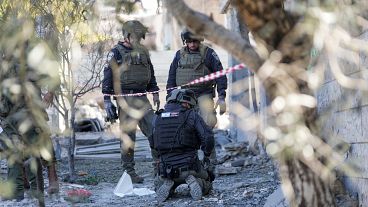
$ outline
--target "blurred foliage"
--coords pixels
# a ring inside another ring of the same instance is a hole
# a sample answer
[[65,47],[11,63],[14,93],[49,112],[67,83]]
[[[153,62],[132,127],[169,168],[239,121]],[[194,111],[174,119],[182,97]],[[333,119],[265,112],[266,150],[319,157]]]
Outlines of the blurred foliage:
[[9,182],[4,182],[0,180],[0,196],[7,197],[11,196],[11,192],[12,194],[11,190],[14,186],[15,185]]
[[51,26],[52,31],[57,38],[67,30],[72,30],[75,36],[79,42],[84,44],[98,41],[102,38],[87,24],[91,24],[95,17],[93,4],[88,1],[76,1],[72,0],[60,1],[38,0],[30,1],[23,0],[19,1],[10,1],[2,1],[0,5],[0,21],[5,21],[9,16],[24,17],[28,18],[36,23],[42,22],[44,29]]

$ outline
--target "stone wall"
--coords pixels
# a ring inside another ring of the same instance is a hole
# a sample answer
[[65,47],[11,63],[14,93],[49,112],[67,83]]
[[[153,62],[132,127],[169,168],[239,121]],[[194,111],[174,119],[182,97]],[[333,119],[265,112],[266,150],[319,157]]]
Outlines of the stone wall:
[[[349,192],[359,197],[360,206],[368,206],[368,161],[367,157],[368,151],[368,92],[357,90],[348,89],[340,85],[332,74],[329,67],[325,72],[325,79],[324,83],[317,93],[318,107],[318,111],[321,116],[321,125],[323,132],[323,136],[329,140],[332,145],[342,140],[351,146],[345,154],[345,161],[354,164],[357,168],[356,173],[344,176],[344,182]],[[339,64],[343,73],[350,78],[358,78],[367,80],[368,59],[367,55],[361,54],[355,57],[356,62],[352,61],[354,58],[349,58],[350,62],[340,60]],[[360,39],[368,40],[368,31],[360,36]]]

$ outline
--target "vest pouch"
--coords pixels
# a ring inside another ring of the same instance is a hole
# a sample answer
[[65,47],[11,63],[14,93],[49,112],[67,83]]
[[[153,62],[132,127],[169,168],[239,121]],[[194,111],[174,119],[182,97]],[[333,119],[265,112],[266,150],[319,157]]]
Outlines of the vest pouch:
[[184,146],[194,148],[198,148],[199,144],[198,139],[195,139],[196,137],[195,133],[189,127],[185,127],[181,130],[180,135],[180,144]]
[[165,178],[173,179],[179,177],[179,171],[178,171],[176,167],[175,169],[172,165],[161,162],[160,161],[159,168],[159,175]]
[[151,72],[149,64],[149,57],[148,52],[141,48],[139,48],[132,50],[126,50],[123,46],[117,45],[116,47],[121,55],[122,57],[122,61],[120,67],[120,80],[122,89],[132,89],[145,90],[148,84],[151,79]]
[[[205,61],[205,52],[198,52],[190,53],[185,49],[181,49],[180,52],[180,58],[178,64],[178,66],[176,72],[176,84],[178,85],[182,85],[209,74],[211,73],[210,71],[204,63]],[[207,81],[209,82],[200,83],[193,85],[190,86],[190,88],[206,88],[211,87],[216,83],[213,81]],[[200,51],[205,51],[207,50],[202,48]]]

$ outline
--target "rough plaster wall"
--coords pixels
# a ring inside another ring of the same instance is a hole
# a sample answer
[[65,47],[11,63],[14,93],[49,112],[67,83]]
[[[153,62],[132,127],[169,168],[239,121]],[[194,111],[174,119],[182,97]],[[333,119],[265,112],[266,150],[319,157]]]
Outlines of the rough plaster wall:
[[[250,113],[254,112],[257,108],[257,103],[253,103],[252,99],[255,100],[254,79],[249,70],[243,70],[235,72],[229,75],[229,88],[228,92],[230,99],[230,123],[232,123],[230,130],[230,134],[231,138],[237,141],[248,141],[252,148],[256,142],[257,138],[257,134],[253,132],[247,131],[243,131],[245,122],[238,117],[246,117],[251,115]],[[239,22],[237,21],[236,12],[233,8],[229,8],[227,12],[227,28],[235,32],[243,32],[245,31],[240,31]],[[229,57],[229,66],[240,64],[237,60],[230,56]],[[235,88],[241,88],[240,91]]]
[[[329,69],[325,72],[325,82],[316,94],[318,102],[318,110],[320,114],[325,114],[322,117],[321,126],[324,137],[330,137],[330,143],[339,139],[343,140],[351,145],[350,149],[345,156],[346,161],[356,163],[358,175],[349,175],[344,178],[344,182],[349,191],[359,197],[359,202],[361,206],[368,206],[368,161],[367,157],[368,149],[368,92],[350,90],[340,86],[332,75]],[[360,61],[356,62],[340,61],[342,71],[345,75],[354,78],[362,78],[367,80],[368,58],[365,54],[360,54],[356,59]],[[360,39],[368,40],[368,31],[360,35]]]

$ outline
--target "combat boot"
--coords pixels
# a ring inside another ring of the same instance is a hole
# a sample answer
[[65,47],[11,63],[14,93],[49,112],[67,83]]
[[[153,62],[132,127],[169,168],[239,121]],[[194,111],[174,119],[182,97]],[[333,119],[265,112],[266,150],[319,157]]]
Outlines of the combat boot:
[[48,194],[55,194],[59,193],[59,186],[58,179],[56,171],[56,168],[54,163],[51,164],[51,165],[47,167],[48,171],[48,175],[49,185],[47,190]]
[[199,183],[196,178],[192,175],[189,175],[185,180],[188,185],[190,189],[190,193],[193,199],[194,200],[196,201],[201,199],[202,197],[202,189]]
[[169,196],[172,192],[172,189],[174,185],[174,181],[169,179],[165,179],[163,183],[158,189],[156,193],[157,195],[157,201],[160,203],[164,202]]

